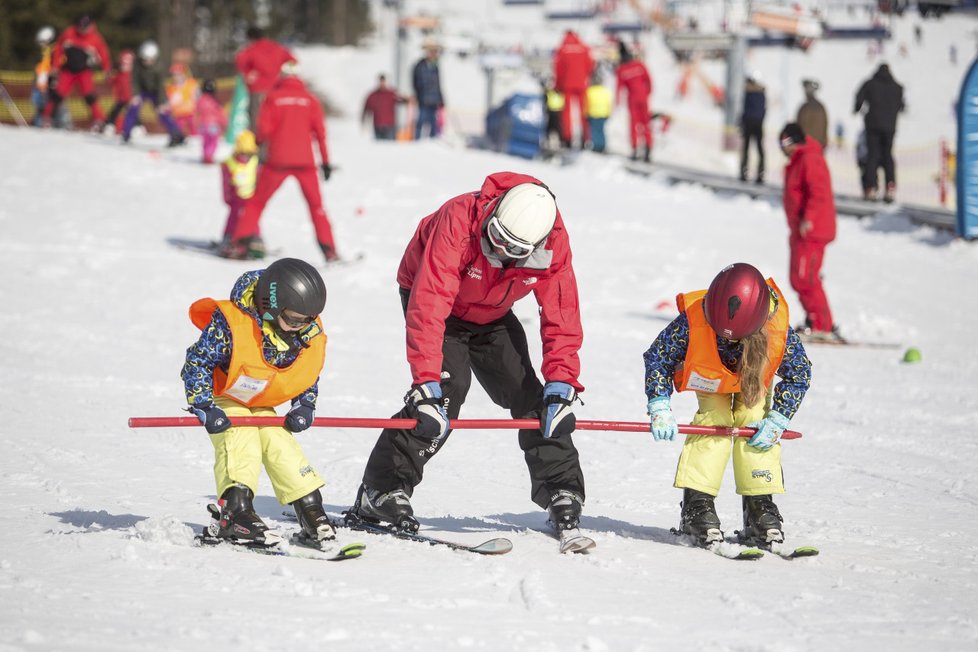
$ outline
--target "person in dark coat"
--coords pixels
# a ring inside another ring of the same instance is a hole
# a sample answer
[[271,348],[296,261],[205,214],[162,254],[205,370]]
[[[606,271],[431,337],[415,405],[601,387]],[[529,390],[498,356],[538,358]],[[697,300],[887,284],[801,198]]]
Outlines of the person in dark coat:
[[414,136],[416,140],[420,139],[425,126],[427,124],[429,137],[436,138],[440,132],[438,120],[438,110],[444,108],[444,100],[440,83],[440,70],[437,62],[442,48],[436,41],[428,39],[424,44],[425,56],[416,63],[413,69],[412,78],[414,92],[418,110]]
[[828,145],[828,119],[825,107],[815,96],[819,88],[819,83],[811,79],[806,79],[802,82],[806,98],[805,102],[799,108],[796,121],[801,127],[805,134],[818,142],[824,150]]
[[756,74],[748,77],[746,81],[741,120],[742,146],[740,173],[740,181],[746,181],[748,176],[748,152],[752,139],[756,144],[758,157],[756,183],[763,184],[764,171],[763,124],[766,113],[766,98],[765,89]]
[[854,113],[858,113],[865,107],[864,119],[867,149],[867,162],[862,181],[864,198],[874,201],[877,197],[878,183],[878,168],[883,167],[886,186],[884,201],[891,202],[895,199],[895,165],[892,155],[892,148],[895,135],[898,114],[904,109],[903,88],[893,77],[886,63],[880,65],[872,77],[861,85],[855,97]]

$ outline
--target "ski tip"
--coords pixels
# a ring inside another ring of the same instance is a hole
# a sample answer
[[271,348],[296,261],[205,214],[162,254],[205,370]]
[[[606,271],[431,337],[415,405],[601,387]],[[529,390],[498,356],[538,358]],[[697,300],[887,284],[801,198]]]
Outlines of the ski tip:
[[788,559],[793,559],[807,557],[818,556],[820,551],[817,548],[809,546],[802,546],[782,555],[784,557]]
[[333,560],[342,560],[359,558],[366,549],[366,545],[362,543],[351,543],[342,547],[332,559]]
[[513,549],[513,545],[511,541],[505,538],[494,538],[477,545],[468,548],[469,551],[481,554],[504,554],[509,552]]

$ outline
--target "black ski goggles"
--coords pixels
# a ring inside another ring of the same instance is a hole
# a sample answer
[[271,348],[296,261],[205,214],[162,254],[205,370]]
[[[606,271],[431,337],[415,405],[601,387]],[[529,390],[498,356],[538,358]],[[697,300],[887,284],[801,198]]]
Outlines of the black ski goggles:
[[294,317],[289,315],[284,311],[280,313],[281,320],[288,326],[294,328],[303,328],[313,322],[317,318],[314,316],[306,316]]

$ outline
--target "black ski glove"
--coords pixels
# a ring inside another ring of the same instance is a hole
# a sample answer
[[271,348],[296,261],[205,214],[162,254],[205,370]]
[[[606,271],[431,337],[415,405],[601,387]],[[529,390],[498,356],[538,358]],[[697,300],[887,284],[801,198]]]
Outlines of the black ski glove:
[[330,178],[332,170],[331,166],[327,162],[320,165],[324,181],[328,181]]
[[297,433],[306,430],[312,425],[314,417],[315,406],[307,401],[300,400],[293,403],[292,407],[286,416],[284,424],[286,429],[293,433]]
[[187,411],[192,413],[198,418],[209,434],[218,434],[227,430],[231,427],[231,423],[225,412],[219,407],[208,401],[209,402],[195,404],[191,407],[187,408]]
[[449,422],[448,416],[442,400],[441,386],[438,382],[430,381],[422,384],[414,385],[404,398],[408,416],[417,420],[417,426],[411,431],[415,436],[427,439],[440,439],[447,433]]

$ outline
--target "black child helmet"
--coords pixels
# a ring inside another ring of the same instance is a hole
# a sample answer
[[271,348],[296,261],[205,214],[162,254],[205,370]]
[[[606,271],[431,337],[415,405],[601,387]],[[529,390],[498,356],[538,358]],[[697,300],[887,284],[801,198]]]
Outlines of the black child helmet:
[[318,316],[325,307],[327,292],[324,281],[316,269],[304,261],[293,258],[284,258],[274,262],[262,272],[258,282],[255,294],[256,307],[263,320],[274,322],[283,310],[287,309],[300,314],[312,317]]

